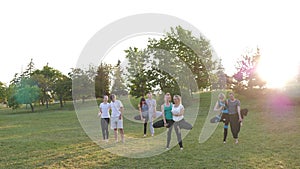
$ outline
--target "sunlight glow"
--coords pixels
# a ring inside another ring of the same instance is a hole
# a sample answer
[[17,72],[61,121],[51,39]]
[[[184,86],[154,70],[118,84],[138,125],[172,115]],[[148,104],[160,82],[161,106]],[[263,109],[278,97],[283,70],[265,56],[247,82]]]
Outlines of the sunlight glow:
[[280,58],[267,58],[262,57],[260,63],[258,67],[258,71],[262,79],[266,81],[267,82],[266,87],[269,88],[284,88],[288,82],[295,78],[298,69],[297,69],[299,61],[295,58],[284,58],[286,59]]

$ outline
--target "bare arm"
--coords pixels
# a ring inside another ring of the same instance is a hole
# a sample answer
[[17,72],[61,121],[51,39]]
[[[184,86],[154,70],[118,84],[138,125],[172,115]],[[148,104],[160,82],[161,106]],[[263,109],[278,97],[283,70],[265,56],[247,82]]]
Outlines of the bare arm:
[[165,125],[166,123],[166,121],[164,111],[164,105],[161,105],[161,110],[164,123]]
[[176,114],[177,113],[172,113],[173,116],[182,116],[184,113],[184,109],[183,107],[180,111],[180,113]]
[[98,117],[100,117],[102,113],[102,109],[103,108],[99,107]]
[[238,115],[239,117],[239,121],[243,122],[242,121],[243,119],[242,118],[240,110],[240,106],[237,106]]
[[221,106],[219,107],[218,101],[217,101],[214,108],[214,111],[221,111],[223,107],[224,106]]
[[138,105],[140,115],[141,119],[142,120],[143,120],[142,111],[140,105]]

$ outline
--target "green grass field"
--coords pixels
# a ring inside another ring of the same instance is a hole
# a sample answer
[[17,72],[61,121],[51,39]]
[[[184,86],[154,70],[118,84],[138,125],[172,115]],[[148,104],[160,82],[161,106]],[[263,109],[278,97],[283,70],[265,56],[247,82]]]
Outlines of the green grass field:
[[[240,134],[240,143],[235,145],[230,133],[226,144],[222,144],[222,124],[220,124],[215,132],[209,140],[200,145],[198,139],[209,108],[210,100],[210,93],[205,93],[200,95],[200,111],[193,129],[187,135],[183,140],[184,146],[184,150],[180,151],[178,145],[170,150],[159,155],[147,158],[130,158],[118,156],[105,150],[89,139],[82,128],[78,120],[75,112],[72,108],[72,104],[68,103],[63,109],[58,108],[58,105],[51,105],[49,110],[37,107],[36,112],[32,113],[28,110],[23,109],[13,110],[2,108],[0,110],[0,168],[243,168],[300,168],[300,160],[299,156],[300,152],[300,116],[299,111],[300,106],[290,105],[286,105],[274,112],[270,104],[266,98],[247,100],[241,97],[242,107],[247,107],[250,111],[243,124]],[[129,120],[124,121],[125,131],[125,136],[138,137],[142,137],[142,126],[140,123],[136,128]],[[172,133],[172,140],[176,139],[175,132]],[[157,131],[163,133],[164,128]]]

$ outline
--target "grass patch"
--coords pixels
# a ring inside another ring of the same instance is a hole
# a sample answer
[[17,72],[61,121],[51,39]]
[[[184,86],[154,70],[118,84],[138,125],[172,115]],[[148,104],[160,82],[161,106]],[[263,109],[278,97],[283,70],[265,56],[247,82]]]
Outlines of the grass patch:
[[[272,112],[271,105],[267,104],[268,100],[264,98],[251,100],[241,99],[242,106],[247,107],[250,111],[243,124],[240,134],[240,143],[235,145],[230,133],[226,144],[222,144],[222,124],[220,124],[215,132],[207,142],[200,144],[198,142],[199,135],[211,103],[210,97],[210,93],[202,93],[200,99],[200,109],[193,129],[187,135],[183,141],[184,146],[184,150],[180,151],[178,146],[157,156],[146,158],[137,159],[121,157],[111,153],[100,147],[95,143],[90,140],[83,130],[72,107],[71,103],[63,108],[59,108],[59,105],[51,105],[47,111],[42,107],[36,107],[36,112],[31,113],[29,109],[12,110],[4,108],[0,109],[0,168],[143,168],[257,168],[300,168],[299,156],[300,152],[300,126],[299,105],[288,105],[290,109],[281,109],[286,111]],[[137,124],[129,120],[124,121],[126,137],[142,137],[142,124]],[[172,140],[177,140],[174,131],[172,135]],[[155,132],[164,132],[165,129],[160,129]]]

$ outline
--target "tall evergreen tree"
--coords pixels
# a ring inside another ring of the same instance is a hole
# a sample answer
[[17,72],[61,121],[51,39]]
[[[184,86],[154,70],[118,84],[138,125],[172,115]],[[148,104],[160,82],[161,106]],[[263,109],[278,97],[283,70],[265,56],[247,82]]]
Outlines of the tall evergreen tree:
[[118,62],[114,69],[114,73],[113,77],[114,80],[112,88],[112,93],[118,95],[116,96],[127,95],[128,93],[126,89],[126,86],[124,84],[124,80],[122,76],[123,74],[123,72],[121,68],[121,62],[119,59]]
[[101,98],[105,95],[109,95],[110,91],[110,84],[111,80],[110,79],[110,75],[112,70],[112,66],[108,64],[101,63],[98,67],[95,79],[95,93],[96,97],[101,97]]

